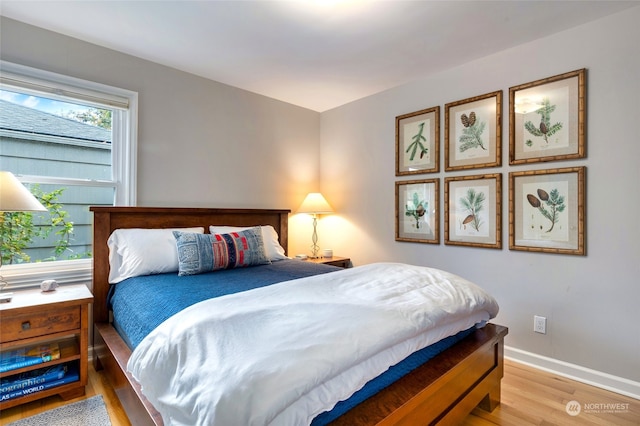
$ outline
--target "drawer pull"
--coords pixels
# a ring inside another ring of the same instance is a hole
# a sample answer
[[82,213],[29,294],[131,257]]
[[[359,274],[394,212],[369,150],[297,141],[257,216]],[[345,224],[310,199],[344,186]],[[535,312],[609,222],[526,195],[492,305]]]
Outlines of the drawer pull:
[[29,321],[25,321],[27,322],[23,322],[21,325],[23,331],[29,330],[31,327],[31,325]]

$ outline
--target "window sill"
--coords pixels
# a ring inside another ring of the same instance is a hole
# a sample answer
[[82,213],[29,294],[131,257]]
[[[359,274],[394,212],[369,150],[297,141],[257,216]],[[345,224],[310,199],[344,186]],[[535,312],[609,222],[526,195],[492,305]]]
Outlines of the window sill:
[[90,283],[92,279],[92,259],[82,259],[78,260],[71,260],[13,265],[3,265],[0,269],[0,274],[9,285],[8,289],[17,289],[38,286],[43,280],[54,279],[61,285],[81,282],[86,283]]

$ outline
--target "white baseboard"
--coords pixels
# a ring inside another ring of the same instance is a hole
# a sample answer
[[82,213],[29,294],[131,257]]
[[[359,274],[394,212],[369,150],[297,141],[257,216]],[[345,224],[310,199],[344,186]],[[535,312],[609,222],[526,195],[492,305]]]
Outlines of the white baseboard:
[[504,355],[507,359],[580,382],[610,391],[636,399],[640,400],[640,382],[636,382],[631,380],[590,369],[581,366],[550,358],[504,345]]

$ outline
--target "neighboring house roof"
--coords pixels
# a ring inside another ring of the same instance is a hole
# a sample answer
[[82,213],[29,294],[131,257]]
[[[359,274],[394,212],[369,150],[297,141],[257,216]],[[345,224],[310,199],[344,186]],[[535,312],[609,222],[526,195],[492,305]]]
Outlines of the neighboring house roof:
[[0,100],[0,130],[8,130],[48,136],[66,137],[76,139],[94,142],[111,142],[111,131],[100,127],[94,126],[77,121],[2,100]]

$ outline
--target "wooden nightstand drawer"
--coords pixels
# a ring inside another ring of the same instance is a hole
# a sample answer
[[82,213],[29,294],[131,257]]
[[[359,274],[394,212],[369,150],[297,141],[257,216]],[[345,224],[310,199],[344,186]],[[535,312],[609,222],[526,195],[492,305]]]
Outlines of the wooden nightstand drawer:
[[7,318],[1,316],[2,325],[2,329],[0,333],[0,343],[6,343],[18,340],[61,332],[79,329],[81,322],[81,317],[80,306],[73,306],[69,307],[47,310],[42,312],[30,314],[15,316]]

